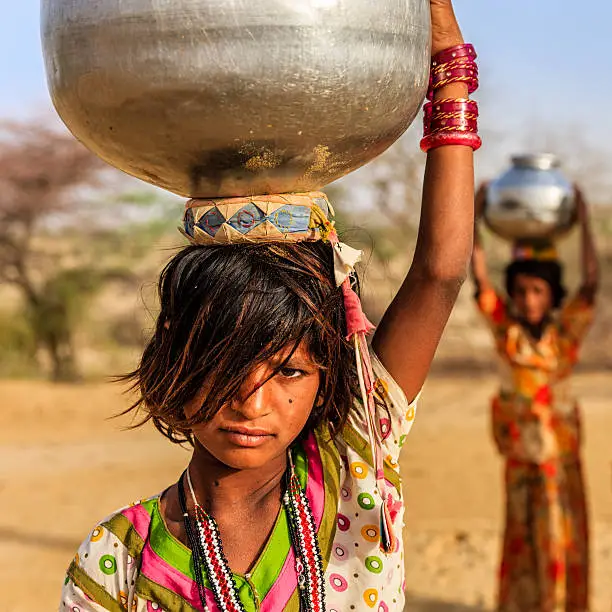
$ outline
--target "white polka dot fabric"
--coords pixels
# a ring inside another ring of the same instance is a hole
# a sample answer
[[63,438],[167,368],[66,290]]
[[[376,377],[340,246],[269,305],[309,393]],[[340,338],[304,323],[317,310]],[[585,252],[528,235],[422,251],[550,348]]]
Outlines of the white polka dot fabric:
[[[326,599],[328,612],[343,612],[376,610],[380,612],[399,612],[404,610],[404,572],[402,532],[404,511],[402,504],[395,519],[395,531],[400,543],[395,551],[389,554],[381,552],[379,541],[382,498],[377,490],[374,470],[342,438],[337,443],[341,458],[340,491],[337,520],[337,528],[329,564],[326,573]],[[387,463],[398,471],[400,450],[415,418],[416,401],[409,405],[404,394],[376,357],[372,355],[373,369],[383,386],[389,415],[381,415],[381,429],[388,432],[384,445]],[[365,413],[356,412],[351,417],[350,424],[367,440],[367,427],[365,423]],[[401,503],[402,499],[394,487],[388,485],[394,501]]]

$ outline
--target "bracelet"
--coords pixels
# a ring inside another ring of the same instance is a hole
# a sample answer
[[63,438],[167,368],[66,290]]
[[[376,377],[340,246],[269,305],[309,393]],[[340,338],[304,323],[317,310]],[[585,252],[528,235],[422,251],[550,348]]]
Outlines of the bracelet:
[[429,87],[427,97],[429,100],[433,100],[435,92],[449,84],[457,82],[463,82],[467,84],[469,95],[477,90],[479,85],[478,72],[475,66],[466,65],[466,67],[461,68],[445,69],[435,74],[430,75]]
[[434,122],[435,124],[446,125],[446,121],[458,120],[460,119],[470,121],[477,121],[479,115],[472,113],[460,111],[455,112],[445,112],[437,113],[428,118],[430,123],[431,131],[436,131],[433,127]]
[[424,128],[424,136],[426,136],[440,132],[459,131],[468,131],[474,133],[478,133],[478,124],[476,119],[469,119],[463,116],[455,118],[449,119],[443,119],[439,121],[432,122],[429,126]]
[[461,82],[466,83],[469,93],[473,93],[478,88],[479,82],[475,48],[470,44],[462,44],[445,50],[435,55],[432,60],[428,96],[429,102],[425,104],[423,109],[424,135],[420,144],[422,151],[427,152],[438,147],[451,145],[460,146],[469,146],[475,151],[481,147],[482,141],[478,134],[478,103],[467,98],[445,98],[433,101],[435,93],[450,83]]
[[433,65],[431,68],[431,75],[437,75],[449,70],[460,69],[469,69],[473,71],[477,76],[478,72],[478,67],[476,63],[472,60],[468,58],[463,58],[459,60],[453,60],[452,62],[440,64],[434,67]]
[[448,98],[432,102],[426,103],[423,109],[424,113],[424,122],[430,123],[434,114],[441,116],[451,113],[460,113],[477,117],[479,116],[478,105],[475,101],[464,98]]
[[455,130],[460,131],[468,131],[474,133],[478,133],[478,126],[477,119],[473,116],[467,116],[462,114],[449,118],[436,118],[435,120],[428,123],[424,123],[424,136],[440,132],[446,131],[446,132]]
[[434,103],[427,103],[424,107],[423,123],[424,127],[424,136],[441,131],[451,131],[455,129],[459,131],[468,131],[476,133],[478,129],[477,122],[479,113],[477,102],[464,98],[458,98],[456,99],[446,99],[438,101]]
[[478,128],[477,122],[471,122],[463,120],[451,121],[449,120],[442,125],[436,126],[436,128],[431,131],[429,135],[434,134],[445,132],[451,132],[456,131],[465,132],[476,133]]
[[449,84],[461,82],[466,83],[468,87],[468,93],[471,94],[477,90],[479,86],[479,81],[472,76],[466,75],[453,75],[453,76],[437,82],[430,88],[427,98],[432,101],[433,99],[435,91],[444,87]]
[[468,98],[446,98],[426,103],[424,107],[425,112],[432,112],[433,110],[447,112],[466,109],[469,112],[478,113],[478,104],[475,100],[471,100]]
[[475,80],[478,80],[478,71],[468,66],[464,67],[456,67],[451,69],[447,69],[438,73],[431,75],[430,82],[432,86],[437,89],[436,85],[440,82],[455,76],[463,76],[470,77]]
[[440,64],[452,62],[454,60],[458,58],[470,58],[473,62],[477,57],[477,55],[473,45],[468,43],[469,44],[462,44],[443,50],[432,57],[432,66],[435,67]]
[[462,44],[447,49],[435,55],[432,60],[427,98],[432,101],[436,91],[452,83],[462,82],[467,84],[469,94],[473,93],[479,87],[478,72],[478,68],[475,60],[477,55],[472,44]]
[[420,146],[423,152],[429,152],[430,150],[444,146],[470,146],[474,152],[482,146],[482,140],[476,133],[470,132],[452,132],[448,133],[442,132],[428,135],[421,140]]

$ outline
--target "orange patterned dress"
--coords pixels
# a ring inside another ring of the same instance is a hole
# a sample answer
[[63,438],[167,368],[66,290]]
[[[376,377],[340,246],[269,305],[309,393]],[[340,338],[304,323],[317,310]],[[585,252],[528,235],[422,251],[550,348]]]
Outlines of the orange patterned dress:
[[506,522],[500,571],[499,612],[586,612],[588,608],[588,525],[580,456],[581,436],[579,406],[571,391],[569,378],[577,361],[580,345],[593,320],[593,305],[578,296],[567,303],[546,326],[538,340],[514,317],[508,304],[492,290],[478,294],[478,305],[493,332],[500,363],[501,386],[492,406],[492,425],[494,441],[499,451],[506,459],[505,479],[506,489]]

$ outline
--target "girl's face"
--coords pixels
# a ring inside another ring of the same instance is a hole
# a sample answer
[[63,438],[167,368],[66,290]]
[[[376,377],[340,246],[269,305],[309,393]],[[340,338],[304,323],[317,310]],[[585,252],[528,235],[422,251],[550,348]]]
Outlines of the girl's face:
[[517,274],[514,280],[513,286],[513,290],[511,298],[520,318],[532,325],[539,325],[553,308],[553,297],[552,290],[548,282],[540,278],[524,274]]
[[[274,359],[256,367],[244,383],[237,397],[219,410],[210,421],[193,427],[193,434],[206,451],[220,462],[234,469],[257,469],[285,454],[292,442],[299,436],[307,422],[317,399],[320,382],[320,369],[313,361],[303,342],[295,351],[285,366],[270,379],[271,374],[286,358],[290,350],[277,354]],[[185,408],[186,417],[193,417],[202,404],[205,391]]]

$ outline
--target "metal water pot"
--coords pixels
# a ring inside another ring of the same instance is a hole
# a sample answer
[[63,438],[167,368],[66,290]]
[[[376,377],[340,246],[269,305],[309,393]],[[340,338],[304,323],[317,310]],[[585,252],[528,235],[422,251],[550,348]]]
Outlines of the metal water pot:
[[42,36],[49,90],[58,113],[75,136],[107,162],[132,175],[185,197],[214,197],[315,190],[365,164],[389,147],[408,127],[418,111],[426,91],[430,58],[430,0],[42,0]]
[[484,219],[490,229],[500,237],[512,241],[545,240],[558,238],[570,230],[576,221],[575,189],[559,169],[560,163],[556,156],[549,154],[531,154],[512,157],[512,167],[488,185],[484,213]]

